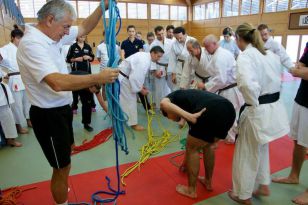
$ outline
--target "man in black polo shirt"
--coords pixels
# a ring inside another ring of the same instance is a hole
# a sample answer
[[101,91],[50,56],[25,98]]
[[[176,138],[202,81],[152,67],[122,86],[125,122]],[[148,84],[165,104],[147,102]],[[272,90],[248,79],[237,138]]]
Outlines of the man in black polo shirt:
[[[136,53],[140,51],[143,51],[143,42],[136,38],[136,29],[134,25],[129,25],[127,28],[128,35],[128,39],[124,40],[121,45],[121,59],[123,60]],[[141,93],[139,91],[138,95],[143,106],[145,110],[151,107],[149,102],[148,101],[147,96],[145,96]]]
[[[308,119],[308,42],[307,44],[304,53],[296,67],[290,70],[293,76],[297,77],[302,78],[297,94],[295,98],[295,102],[293,107],[293,111],[291,125],[291,130],[290,135],[294,142],[293,158],[292,167],[291,171],[288,177],[275,178],[271,180],[276,183],[291,184],[299,184],[299,177],[302,165],[305,159],[306,151],[308,144],[308,129],[307,125]],[[292,199],[293,203],[298,204],[308,204],[308,188],[306,191],[296,197]]]
[[143,46],[142,41],[136,38],[136,30],[134,25],[129,25],[127,28],[128,38],[122,42],[121,47],[121,59],[123,60],[136,53],[140,51],[143,51]]

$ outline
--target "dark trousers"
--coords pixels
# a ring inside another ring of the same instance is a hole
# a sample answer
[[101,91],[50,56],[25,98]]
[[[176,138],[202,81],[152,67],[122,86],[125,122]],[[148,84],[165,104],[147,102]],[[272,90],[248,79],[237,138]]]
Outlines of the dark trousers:
[[138,95],[143,106],[145,110],[148,109],[152,108],[151,107],[150,102],[149,104],[147,96],[145,96],[140,92],[138,92]]
[[73,92],[73,100],[72,109],[76,109],[78,108],[77,103],[78,105],[78,98],[80,95],[80,98],[82,106],[82,123],[85,124],[90,124],[91,122],[91,116],[92,112],[91,107],[92,109],[93,92],[92,94],[88,89],[82,89],[84,90],[74,91]]

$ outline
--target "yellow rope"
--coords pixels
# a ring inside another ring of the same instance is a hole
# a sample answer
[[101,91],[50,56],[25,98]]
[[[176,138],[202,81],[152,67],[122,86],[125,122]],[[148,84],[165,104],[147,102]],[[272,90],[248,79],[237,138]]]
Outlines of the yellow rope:
[[[121,176],[121,182],[125,187],[126,185],[125,181],[124,183],[124,178],[131,174],[132,172],[138,168],[139,172],[142,164],[143,164],[153,155],[160,153],[169,143],[177,141],[180,139],[181,133],[185,126],[181,129],[179,131],[176,135],[172,135],[167,129],[165,129],[160,121],[158,116],[156,114],[154,115],[150,115],[147,107],[147,117],[148,121],[147,128],[148,141],[145,145],[141,147],[140,152],[140,157],[138,162],[137,162],[126,170]],[[155,137],[153,130],[152,123],[154,116],[156,116],[156,119],[158,123],[159,128],[164,131],[163,132],[161,136],[162,137],[156,136]]]

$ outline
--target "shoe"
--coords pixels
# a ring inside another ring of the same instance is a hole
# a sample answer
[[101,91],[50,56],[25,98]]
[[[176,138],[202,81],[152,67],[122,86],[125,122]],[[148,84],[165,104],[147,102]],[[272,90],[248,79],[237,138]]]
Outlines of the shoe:
[[95,107],[91,109],[92,112],[96,112],[96,108]]
[[84,127],[84,129],[88,131],[88,132],[92,132],[93,130],[93,128],[87,124],[85,124]]
[[11,146],[12,147],[21,147],[22,145],[23,144],[19,142],[14,139],[7,139],[7,144]]
[[77,110],[75,110],[77,109],[73,110],[73,114],[77,115]]

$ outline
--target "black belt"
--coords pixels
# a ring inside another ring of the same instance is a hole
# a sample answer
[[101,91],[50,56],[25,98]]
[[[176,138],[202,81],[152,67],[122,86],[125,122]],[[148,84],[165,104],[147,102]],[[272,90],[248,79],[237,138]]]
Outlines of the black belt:
[[13,73],[9,73],[6,75],[11,76],[20,75],[20,72],[11,72]]
[[203,83],[206,83],[210,77],[211,76],[205,77],[203,77],[199,75],[199,74],[195,72],[195,75],[202,80]]
[[218,94],[219,94],[223,91],[233,88],[237,86],[237,83],[233,83],[235,84],[232,84],[222,89],[218,90]]
[[157,64],[164,67],[168,67],[168,64],[167,64],[156,62],[156,64]]
[[5,84],[0,83],[1,85],[7,100],[8,106],[10,107],[9,99],[7,91],[5,86],[3,85]]
[[182,69],[183,69],[185,61],[186,60],[178,59],[176,60],[182,63]]
[[126,78],[129,79],[129,78],[130,77],[121,71],[119,71],[120,74]]
[[165,67],[166,76],[165,77],[167,81],[168,79],[167,70],[168,64],[164,64],[162,63],[156,62],[156,64],[161,66]]
[[[280,96],[280,92],[275,92],[277,93],[263,95],[258,98],[259,104],[268,104],[273,103],[279,100]],[[239,116],[241,115],[241,114],[247,106],[252,106],[250,105],[245,103],[240,109]]]

